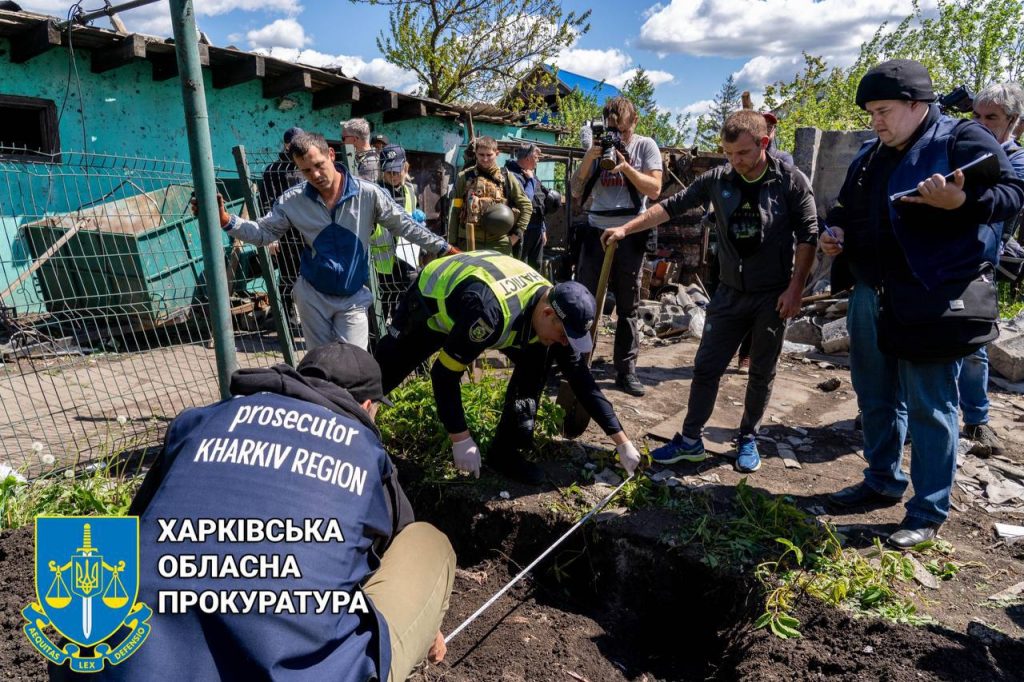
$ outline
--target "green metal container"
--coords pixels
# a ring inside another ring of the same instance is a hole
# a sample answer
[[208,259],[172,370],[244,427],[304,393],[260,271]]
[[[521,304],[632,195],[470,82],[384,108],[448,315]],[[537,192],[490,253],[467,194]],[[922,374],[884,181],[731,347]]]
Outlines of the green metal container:
[[[195,306],[206,302],[205,271],[198,221],[190,214],[191,186],[175,185],[68,213],[52,215],[22,226],[34,260],[46,259],[35,273],[49,313],[76,312],[79,316],[130,318],[134,326],[157,327],[187,319]],[[232,239],[226,234],[222,235],[232,293],[257,293],[265,290],[253,245],[243,245],[232,250]],[[243,202],[237,181],[223,183],[222,192],[228,198],[225,205],[230,213],[241,213]],[[47,258],[47,252],[71,230],[75,234]]]

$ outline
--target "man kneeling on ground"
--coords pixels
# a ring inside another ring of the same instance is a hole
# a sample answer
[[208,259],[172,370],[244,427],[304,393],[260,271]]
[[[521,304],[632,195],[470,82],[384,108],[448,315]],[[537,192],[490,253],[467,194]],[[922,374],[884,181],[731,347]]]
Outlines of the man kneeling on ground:
[[[129,659],[104,671],[105,679],[136,680],[302,679],[401,682],[422,659],[441,661],[446,650],[439,629],[452,589],[456,559],[448,539],[430,524],[413,522],[412,512],[373,420],[383,398],[379,367],[364,349],[334,341],[309,352],[295,370],[286,365],[237,371],[230,380],[233,398],[182,413],[169,427],[164,451],[145,479],[129,513],[141,515],[141,567],[139,599],[154,608],[152,637]],[[265,522],[268,537],[276,519],[300,528],[316,526],[324,536],[311,541],[218,542],[216,536],[170,543],[160,536],[168,520],[179,529],[202,520]],[[282,610],[211,613],[196,606],[181,613],[161,612],[161,591],[229,591],[292,596],[292,605],[307,597],[305,612]],[[253,555],[281,560],[285,570],[291,556],[299,572],[261,579],[230,577],[161,578],[162,555],[214,557],[223,565]],[[309,594],[349,594],[349,604],[339,608],[335,599],[323,611]]]

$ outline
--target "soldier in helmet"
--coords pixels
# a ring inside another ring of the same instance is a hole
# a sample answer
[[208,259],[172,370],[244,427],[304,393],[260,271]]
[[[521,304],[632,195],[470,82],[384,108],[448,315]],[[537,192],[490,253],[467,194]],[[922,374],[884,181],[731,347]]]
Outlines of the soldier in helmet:
[[[519,183],[512,181],[507,170],[499,167],[497,162],[498,150],[496,141],[490,137],[479,137],[474,142],[474,155],[476,164],[460,173],[455,185],[449,222],[449,238],[461,248],[488,249],[511,255],[513,247],[521,240],[532,215],[532,205]],[[495,207],[500,205],[507,207],[511,212]]]
[[610,404],[596,384],[584,358],[592,349],[591,331],[596,311],[595,299],[584,286],[574,281],[553,285],[525,263],[493,251],[475,251],[438,259],[426,265],[415,283],[404,295],[395,313],[390,334],[379,342],[374,355],[381,367],[384,392],[388,392],[438,350],[430,372],[438,414],[451,439],[455,467],[479,476],[481,457],[463,413],[460,389],[461,376],[472,361],[488,349],[498,349],[516,364],[507,388],[503,410],[487,459],[489,466],[514,480],[536,485],[543,480],[543,470],[522,455],[531,448],[537,407],[552,363],[556,363],[586,410],[614,442],[622,465],[631,475],[640,461],[639,454],[627,437]]

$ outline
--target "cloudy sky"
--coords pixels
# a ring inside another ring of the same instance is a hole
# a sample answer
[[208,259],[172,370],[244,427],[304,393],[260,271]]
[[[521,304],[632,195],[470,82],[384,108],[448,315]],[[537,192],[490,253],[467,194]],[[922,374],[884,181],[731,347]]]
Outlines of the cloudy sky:
[[[734,74],[740,87],[758,94],[767,83],[795,74],[804,51],[826,57],[832,64],[851,64],[861,46],[885,20],[894,24],[911,12],[912,0],[673,0],[656,4],[625,0],[564,0],[564,8],[581,12],[592,6],[591,30],[557,58],[560,68],[621,86],[641,65],[655,82],[658,105],[679,112],[702,113],[727,77]],[[337,65],[349,76],[402,91],[411,91],[416,86],[415,76],[381,59],[374,40],[387,25],[388,8],[335,0],[195,0],[199,25],[215,45],[232,45],[318,66]],[[130,30],[162,36],[172,33],[166,1],[122,14]],[[71,3],[58,0],[19,0],[23,8],[63,16]],[[926,14],[935,8],[936,0],[920,0]]]

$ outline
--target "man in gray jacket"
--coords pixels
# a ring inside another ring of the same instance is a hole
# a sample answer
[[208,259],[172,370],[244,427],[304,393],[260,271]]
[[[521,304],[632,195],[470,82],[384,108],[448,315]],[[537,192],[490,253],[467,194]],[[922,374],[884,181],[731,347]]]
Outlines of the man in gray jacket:
[[813,196],[805,176],[796,168],[767,153],[770,139],[761,113],[743,110],[728,117],[721,131],[721,142],[729,163],[704,173],[688,187],[619,227],[606,230],[601,239],[605,246],[710,202],[714,209],[719,248],[720,283],[709,306],[706,325],[694,363],[694,375],[682,430],[670,443],[650,453],[654,462],[701,461],[707,457],[701,438],[702,429],[712,414],[721,377],[745,335],[752,333],[751,364],[739,437],[737,470],[753,473],[761,466],[755,438],[770,396],[785,332],[786,320],[799,313],[803,287],[813,262],[817,239],[817,218]]
[[447,242],[417,223],[376,184],[356,179],[336,158],[321,134],[303,133],[292,139],[288,152],[307,182],[288,189],[268,214],[256,221],[248,221],[227,213],[221,204],[221,225],[231,236],[256,245],[265,245],[276,241],[292,226],[300,233],[306,245],[301,256],[299,274],[293,290],[308,351],[337,339],[366,349],[369,338],[367,308],[373,299],[368,287],[370,237],[377,224],[434,254],[443,255],[454,252]]

